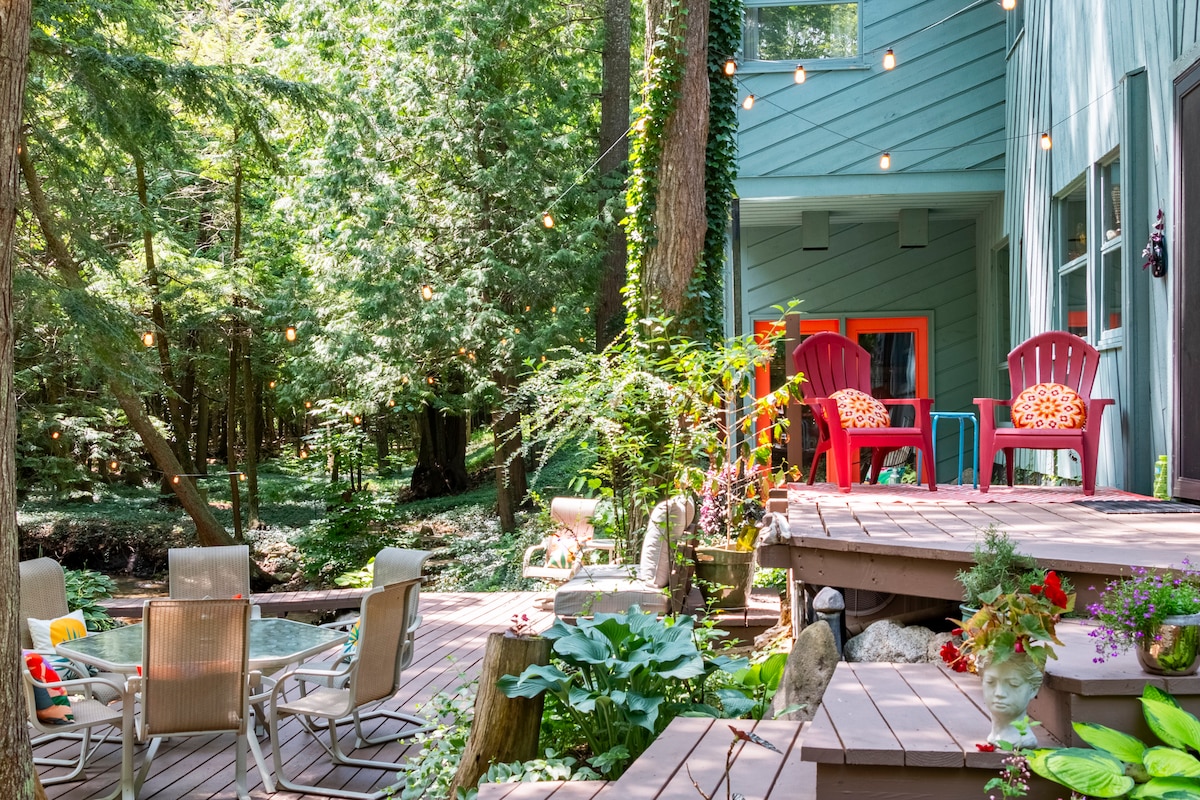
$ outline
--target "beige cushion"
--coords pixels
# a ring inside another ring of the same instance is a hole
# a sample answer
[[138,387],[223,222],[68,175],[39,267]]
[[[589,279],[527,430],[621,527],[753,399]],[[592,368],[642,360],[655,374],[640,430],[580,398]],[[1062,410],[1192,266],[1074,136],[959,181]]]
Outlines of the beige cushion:
[[669,599],[665,591],[633,578],[633,566],[600,564],[586,566],[573,578],[556,591],[554,597],[554,613],[560,617],[588,616],[599,613],[626,613],[632,605],[637,605],[644,611],[662,613],[669,611]]
[[668,586],[671,569],[671,542],[677,542],[694,517],[695,507],[690,497],[676,496],[660,503],[652,510],[644,538],[640,563],[636,578],[643,583],[659,589]]

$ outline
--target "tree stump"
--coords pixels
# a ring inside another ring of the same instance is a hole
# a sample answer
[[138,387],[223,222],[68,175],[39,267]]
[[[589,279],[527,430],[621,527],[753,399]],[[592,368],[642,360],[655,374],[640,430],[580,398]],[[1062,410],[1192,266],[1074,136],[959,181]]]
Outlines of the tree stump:
[[473,788],[491,764],[531,760],[539,755],[538,747],[545,694],[532,698],[509,698],[497,688],[497,682],[503,675],[520,675],[528,665],[548,665],[552,641],[541,637],[520,638],[494,632],[488,637],[474,710],[474,720],[462,759],[449,792],[450,797],[456,797],[458,787]]

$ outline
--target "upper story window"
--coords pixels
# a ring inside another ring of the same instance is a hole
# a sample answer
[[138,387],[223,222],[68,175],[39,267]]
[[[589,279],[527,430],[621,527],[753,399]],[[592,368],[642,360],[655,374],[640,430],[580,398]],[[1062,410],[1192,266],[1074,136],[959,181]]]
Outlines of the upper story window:
[[819,2],[815,0],[747,0],[745,14],[743,58],[750,61],[793,61],[858,58],[860,52],[860,26],[859,2]]
[[1104,160],[1094,165],[1057,199],[1058,279],[1058,304],[1059,326],[1095,343],[1120,332],[1122,326],[1124,259],[1122,247],[1121,164],[1119,153],[1115,152]]

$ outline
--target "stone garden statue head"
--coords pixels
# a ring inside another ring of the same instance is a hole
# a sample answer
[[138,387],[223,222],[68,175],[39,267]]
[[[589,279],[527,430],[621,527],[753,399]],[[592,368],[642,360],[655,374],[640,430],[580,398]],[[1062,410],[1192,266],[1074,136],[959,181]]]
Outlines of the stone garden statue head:
[[1005,741],[1022,746],[1036,746],[1037,741],[1031,730],[1019,731],[1013,724],[1026,716],[1028,705],[1042,685],[1043,675],[1037,664],[1027,657],[1011,657],[998,663],[982,657],[978,666],[982,681],[984,699],[992,718],[992,729],[988,742]]

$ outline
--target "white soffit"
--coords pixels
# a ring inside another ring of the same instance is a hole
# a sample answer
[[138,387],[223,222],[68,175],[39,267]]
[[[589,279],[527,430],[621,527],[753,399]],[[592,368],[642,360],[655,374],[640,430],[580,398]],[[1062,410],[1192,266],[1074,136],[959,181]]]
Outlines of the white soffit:
[[934,193],[924,194],[757,198],[740,199],[740,224],[744,227],[784,226],[801,224],[804,210],[830,211],[829,224],[849,224],[873,222],[897,222],[901,209],[912,208],[929,209],[929,222],[950,220],[977,219],[1000,195],[994,192],[975,192],[971,193]]

